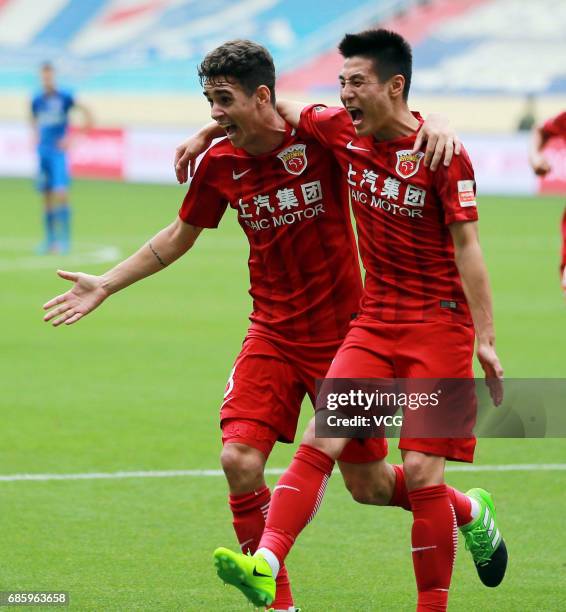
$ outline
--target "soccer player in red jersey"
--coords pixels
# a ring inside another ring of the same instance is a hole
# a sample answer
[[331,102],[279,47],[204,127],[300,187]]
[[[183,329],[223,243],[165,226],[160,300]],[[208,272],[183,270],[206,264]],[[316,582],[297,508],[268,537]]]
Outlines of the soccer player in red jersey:
[[[544,155],[543,150],[549,139],[556,137],[566,139],[566,112],[562,112],[556,116],[549,119],[541,125],[534,128],[531,146],[530,157],[530,163],[535,173],[539,176],[544,176],[550,172],[551,168],[550,164]],[[562,243],[560,267],[560,273],[562,288],[566,296],[566,208],[562,217],[561,225]]]
[[[347,183],[357,223],[360,253],[367,273],[360,315],[354,321],[328,372],[327,379],[360,378],[386,379],[403,378],[473,379],[472,362],[475,336],[477,357],[490,383],[495,404],[500,402],[502,370],[496,351],[489,281],[478,240],[474,172],[465,151],[450,166],[433,173],[422,164],[422,152],[412,152],[423,120],[408,110],[407,101],[411,75],[411,48],[401,36],[381,29],[345,36],[339,48],[345,60],[340,78],[343,109],[329,109],[320,106],[279,108],[291,123],[298,123],[300,134],[317,139],[333,151]],[[397,470],[393,500],[403,492],[414,516],[411,540],[418,595],[417,611],[446,610],[457,539],[456,506],[470,502],[464,495],[453,496],[444,483],[445,459],[472,462],[476,440],[469,438],[400,438],[404,467]],[[313,419],[290,466],[275,487],[262,538],[254,557],[245,557],[223,548],[215,550],[215,561],[235,585],[238,579],[248,590],[251,602],[270,601],[275,586],[273,579],[301,530],[315,516],[334,465],[349,439],[316,438]],[[507,562],[506,548],[497,525],[493,503],[489,494],[477,488],[467,493],[475,502],[468,524],[460,525],[483,583],[495,587],[503,578]],[[384,456],[388,450],[385,440],[380,440]]]
[[[358,309],[362,286],[346,191],[339,168],[331,153],[313,138],[303,138],[275,112],[275,72],[270,54],[262,47],[248,41],[233,41],[217,48],[205,57],[199,71],[213,119],[228,137],[213,146],[202,159],[175,221],[156,235],[134,255],[101,276],[59,271],[60,276],[75,283],[71,290],[47,302],[45,320],[72,325],[98,306],[110,295],[168,266],[191,248],[203,228],[216,228],[228,207],[234,210],[249,242],[250,293],[253,299],[251,325],[228,381],[221,410],[222,446],[221,462],[230,487],[229,501],[236,533],[242,550],[254,552],[263,531],[271,494],[264,481],[264,467],[275,441],[292,442],[302,400],[307,393],[314,400],[315,380],[324,376]],[[352,441],[341,457],[340,466],[347,485],[380,491],[393,474],[380,463],[382,449],[380,443]],[[277,596],[272,606],[279,610],[295,610],[287,575],[284,569],[277,575]]]

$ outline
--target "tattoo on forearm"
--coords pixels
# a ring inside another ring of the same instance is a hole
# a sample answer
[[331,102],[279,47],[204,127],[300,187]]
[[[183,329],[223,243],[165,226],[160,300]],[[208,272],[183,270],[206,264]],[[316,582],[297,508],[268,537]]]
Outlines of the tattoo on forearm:
[[156,258],[161,265],[162,267],[166,267],[166,264],[154,248],[151,243],[151,240],[149,243],[149,247]]

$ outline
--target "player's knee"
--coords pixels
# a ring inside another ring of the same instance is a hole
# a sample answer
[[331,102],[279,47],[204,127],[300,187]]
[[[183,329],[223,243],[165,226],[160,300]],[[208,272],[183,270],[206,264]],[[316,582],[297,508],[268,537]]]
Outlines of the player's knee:
[[318,441],[315,435],[315,428],[314,419],[309,422],[309,423],[303,435],[302,444],[304,444],[318,448],[318,444],[319,440]]
[[434,483],[434,476],[431,472],[431,462],[429,456],[422,453],[414,452],[408,452],[404,459],[403,466],[407,487],[412,490],[428,486]]
[[372,492],[368,487],[367,484],[362,482],[358,479],[353,479],[349,478],[345,480],[345,484],[352,497],[357,503],[364,504],[375,504],[374,499]]
[[242,444],[229,443],[223,447],[220,459],[222,467],[230,485],[234,488],[251,490],[263,482],[263,475],[265,462],[265,458],[259,450]]
[[336,460],[342,451],[345,445],[343,439],[316,437],[315,428],[315,422],[314,418],[310,421],[300,443],[313,447]]
[[377,475],[373,478],[368,478],[366,474],[358,475],[345,473],[344,476],[345,485],[354,500],[358,503],[363,504],[384,506],[389,504],[391,493],[389,485],[387,481]]

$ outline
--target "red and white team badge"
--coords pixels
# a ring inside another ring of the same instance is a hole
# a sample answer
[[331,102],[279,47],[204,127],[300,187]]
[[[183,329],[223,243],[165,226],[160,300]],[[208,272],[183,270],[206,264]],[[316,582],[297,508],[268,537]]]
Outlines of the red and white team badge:
[[398,175],[405,179],[406,179],[416,174],[419,169],[421,159],[425,156],[423,152],[412,153],[411,150],[402,150],[396,152],[397,158],[396,168],[395,169]]
[[302,144],[296,144],[288,147],[276,155],[282,162],[286,170],[293,175],[299,175],[303,173],[307,166],[306,145]]
[[457,182],[458,190],[458,194],[459,202],[461,207],[468,207],[477,206],[474,191],[474,180],[461,180]]

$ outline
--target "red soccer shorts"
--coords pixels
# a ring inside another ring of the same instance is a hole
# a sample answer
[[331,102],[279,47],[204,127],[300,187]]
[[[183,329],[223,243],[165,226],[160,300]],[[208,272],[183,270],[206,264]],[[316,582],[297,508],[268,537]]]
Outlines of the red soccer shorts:
[[[459,378],[474,378],[472,365],[475,336],[473,327],[454,323],[437,322],[415,323],[385,323],[362,317],[353,323],[327,374],[327,378],[356,378],[360,379],[403,378],[433,379],[438,378],[454,379]],[[475,448],[475,438],[400,438],[399,449],[417,451],[460,461],[472,462]],[[374,439],[384,457],[387,453],[387,441],[383,439]]]
[[241,444],[252,447],[263,453],[266,458],[270,455],[272,449],[275,443],[278,439],[278,432],[274,429],[256,420],[240,419],[226,419],[222,421],[222,444],[233,443]]
[[[307,394],[314,406],[316,379],[323,379],[341,342],[309,343],[298,343],[264,334],[252,327],[236,360],[228,380],[220,413],[223,443],[241,443],[256,448],[268,456],[275,441],[293,442],[303,399]],[[353,439],[339,459],[354,463],[365,463],[384,458],[382,445],[370,440],[360,441]]]

